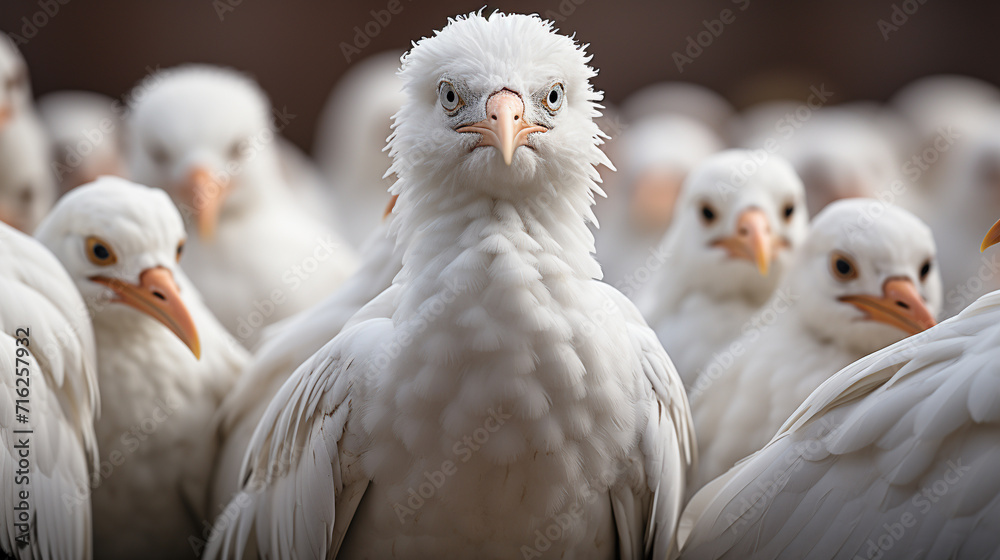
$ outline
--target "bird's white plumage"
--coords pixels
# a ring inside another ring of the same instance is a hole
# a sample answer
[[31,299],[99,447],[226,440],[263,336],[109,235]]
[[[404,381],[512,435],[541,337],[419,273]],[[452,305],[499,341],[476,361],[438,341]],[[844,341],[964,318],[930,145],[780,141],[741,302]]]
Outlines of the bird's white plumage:
[[994,292],[973,303],[957,317],[855,362],[826,381],[796,411],[767,446],[697,493],[685,513],[685,524],[693,527],[681,558],[886,558],[992,558],[1000,546],[995,528],[1000,517],[1000,490],[995,472],[1000,461],[995,443],[1000,425],[1000,387],[996,368],[1000,293]]
[[[741,333],[753,315],[771,296],[790,258],[790,249],[796,248],[806,234],[807,220],[802,184],[789,164],[778,156],[770,156],[758,164],[750,151],[728,150],[710,157],[691,173],[683,186],[674,221],[657,250],[657,257],[646,269],[646,278],[636,302],[665,346],[686,385],[690,385],[715,352]],[[768,275],[763,276],[752,261],[730,257],[725,250],[714,245],[720,240],[738,233],[740,216],[753,208],[764,212],[776,245]],[[709,224],[703,214],[706,203],[711,208],[714,218]]]
[[[101,394],[105,405],[96,429],[106,470],[96,480],[93,500],[95,552],[101,558],[178,558],[194,553],[189,538],[202,536],[202,521],[209,522],[208,486],[217,441],[207,428],[221,400],[249,359],[245,351],[211,315],[176,263],[178,245],[185,237],[182,219],[164,192],[111,177],[103,177],[64,196],[39,228],[38,237],[62,261],[79,289],[93,318]],[[193,317],[201,343],[200,361],[165,325],[146,314],[116,301],[107,287],[91,280],[96,274],[139,285],[142,272],[156,267],[167,269],[179,286],[183,304]],[[107,266],[92,264],[85,254],[85,240],[92,235],[104,240],[117,255],[117,263]]]
[[[392,232],[405,242],[403,268],[390,288],[368,303],[339,335],[292,375],[268,408],[251,441],[246,463],[247,485],[233,503],[244,504],[216,536],[209,555],[239,556],[245,546],[276,558],[294,549],[299,557],[360,556],[508,558],[523,555],[540,530],[568,511],[579,511],[549,550],[575,557],[662,557],[670,551],[685,471],[691,459],[688,410],[683,391],[664,351],[631,303],[614,289],[593,279],[599,274],[586,221],[596,188],[594,165],[607,161],[597,147],[600,132],[592,121],[600,95],[590,89],[586,55],[568,38],[557,35],[536,17],[496,14],[458,18],[405,56],[402,70],[408,101],[397,117],[391,143],[399,197]],[[478,136],[454,132],[454,127],[485,117],[486,97],[505,88],[523,95],[526,122],[544,123],[549,129],[515,151],[509,167],[495,149],[474,149]],[[462,95],[467,110],[449,117],[437,102],[440,79],[449,79]],[[407,506],[408,491],[442,468],[450,472],[424,504]],[[541,102],[556,82],[564,86],[565,101],[559,114],[542,114]],[[487,437],[474,449],[455,451],[464,437]]]
[[[0,516],[0,555],[21,559],[88,559],[92,557],[90,476],[97,468],[98,451],[93,422],[99,412],[93,331],[82,299],[58,261],[41,244],[0,223],[0,440],[0,490],[3,506]],[[29,493],[26,501],[31,519],[25,547],[17,545],[22,530],[16,526],[22,490]],[[17,422],[16,415],[25,412],[16,408],[17,392],[26,388],[31,392],[26,406],[28,423]],[[20,481],[22,438],[27,439],[28,485]],[[27,364],[18,361],[17,348],[28,349]],[[16,434],[14,430],[31,430],[32,434]]]
[[[934,316],[941,308],[941,287],[931,230],[907,211],[872,200],[848,199],[828,205],[813,221],[810,232],[796,254],[783,281],[758,324],[734,342],[739,345],[739,354],[726,366],[703,372],[689,392],[699,447],[698,473],[689,487],[696,490],[766,444],[791,413],[826,379],[855,360],[908,336],[906,332],[892,326],[867,320],[864,312],[839,298],[845,295],[883,296],[883,286],[889,279],[906,278],[916,287]],[[834,253],[850,255],[859,276],[849,281],[838,281],[830,265]],[[929,263],[928,273],[921,275],[922,267]],[[879,218],[868,221],[875,212]]]
[[183,213],[191,219],[199,214],[199,200],[187,196],[192,173],[207,169],[213,178],[228,177],[228,193],[222,203],[214,239],[203,239],[191,222],[184,267],[214,314],[244,344],[251,347],[259,336],[262,327],[309,307],[334,291],[356,268],[356,255],[333,229],[321,224],[295,203],[293,193],[282,177],[267,97],[253,81],[231,70],[204,66],[190,66],[163,71],[131,106],[129,165],[134,180],[167,190]]

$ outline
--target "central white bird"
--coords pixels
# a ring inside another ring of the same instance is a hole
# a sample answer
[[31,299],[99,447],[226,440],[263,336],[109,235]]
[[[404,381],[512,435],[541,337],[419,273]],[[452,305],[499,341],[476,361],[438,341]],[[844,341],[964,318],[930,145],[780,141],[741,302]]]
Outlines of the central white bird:
[[919,219],[903,209],[868,199],[848,199],[831,203],[813,219],[808,236],[796,254],[776,296],[754,326],[736,341],[740,353],[726,367],[703,371],[689,392],[699,448],[698,474],[690,484],[693,491],[728,470],[734,463],[764,446],[793,411],[827,378],[857,359],[934,325],[941,308],[941,285],[931,231]]
[[188,539],[200,536],[208,510],[209,479],[216,449],[215,437],[207,428],[222,398],[249,359],[244,349],[215,321],[177,265],[185,239],[182,219],[164,192],[112,177],[104,177],[66,193],[39,227],[38,238],[57,255],[76,283],[92,316],[97,346],[98,379],[104,408],[96,426],[103,467],[93,495],[95,555],[99,558],[184,558],[196,554]]
[[189,240],[186,249],[185,268],[214,314],[244,345],[253,346],[263,326],[292,315],[322,300],[340,286],[356,268],[356,256],[336,232],[316,221],[294,201],[294,192],[281,176],[276,137],[267,98],[255,83],[232,70],[203,66],[191,66],[165,70],[153,78],[155,84],[141,93],[131,108],[128,157],[133,178],[140,183],[165,189],[188,220]]
[[397,116],[391,146],[398,198],[393,230],[405,244],[402,270],[391,287],[362,309],[339,335],[292,375],[268,408],[251,441],[246,463],[246,487],[231,503],[232,516],[220,520],[206,557],[254,555],[306,558],[508,558],[547,555],[582,558],[662,558],[673,548],[673,534],[692,443],[686,397],[666,354],[629,299],[600,281],[587,222],[597,185],[596,165],[608,161],[599,148],[601,132],[593,121],[601,95],[591,89],[587,54],[536,16],[494,14],[458,18],[432,37],[421,40],[404,58],[401,72],[408,101]]
[[[996,558],[1000,547],[1000,445],[1000,371],[995,365],[1000,356],[1000,291],[978,299],[958,316],[855,362],[826,381],[795,411],[768,445],[702,489],[684,511],[686,539],[682,558],[686,560],[719,559],[937,559]],[[983,247],[1000,242],[1000,222],[987,235]]]
[[661,244],[626,284],[639,292],[636,301],[670,355],[686,385],[690,386],[714,355],[746,328],[754,314],[772,295],[791,257],[791,251],[805,238],[808,222],[803,185],[789,164],[775,155],[755,160],[755,153],[743,150],[728,150],[709,157],[691,173],[683,186],[674,221]]

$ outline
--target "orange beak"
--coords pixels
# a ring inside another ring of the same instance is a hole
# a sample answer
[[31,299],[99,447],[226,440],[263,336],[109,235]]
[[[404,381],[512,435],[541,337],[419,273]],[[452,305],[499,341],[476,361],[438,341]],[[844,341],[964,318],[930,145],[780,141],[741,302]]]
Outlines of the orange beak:
[[383,216],[383,220],[387,218],[392,212],[397,200],[399,195],[393,195],[390,200],[384,212]]
[[118,297],[114,300],[130,306],[160,322],[173,332],[192,352],[196,358],[200,359],[200,342],[194,322],[180,296],[179,289],[170,271],[163,267],[154,267],[140,273],[140,285],[135,285],[113,278],[98,276],[89,279],[94,282],[109,287]]
[[762,276],[768,276],[769,266],[773,259],[775,246],[782,242],[772,235],[767,217],[761,209],[751,208],[744,211],[737,220],[736,234],[713,243],[727,250],[731,257],[747,259],[755,264]]
[[7,123],[12,117],[12,107],[8,104],[6,105],[0,106],[0,129],[4,128]]
[[866,319],[884,323],[897,328],[910,335],[916,334],[934,326],[936,322],[912,281],[906,278],[890,278],[884,284],[882,297],[867,295],[857,295],[841,296],[840,301],[851,304],[862,311],[867,315]]
[[661,229],[670,223],[683,178],[676,174],[665,170],[654,169],[645,172],[638,179],[635,185],[632,200],[632,213],[636,218],[640,227],[647,230],[656,230]]
[[537,132],[546,132],[547,128],[527,123],[524,118],[524,105],[520,96],[509,90],[505,89],[491,95],[486,104],[487,118],[477,123],[455,129],[459,133],[472,132],[482,134],[482,139],[475,147],[493,146],[500,150],[506,165],[510,166],[516,147],[527,145],[527,138],[530,133]]
[[998,221],[988,231],[981,244],[981,252],[985,251],[988,248],[1000,242],[1000,221]]
[[13,213],[0,206],[0,221],[9,225],[14,228],[26,233],[31,233],[26,231],[25,230],[25,225],[20,218]]
[[183,190],[189,199],[189,204],[195,214],[199,236],[206,240],[210,240],[214,238],[219,216],[224,202],[230,191],[230,181],[227,176],[217,180],[208,169],[201,167],[195,167],[191,172],[186,181]]

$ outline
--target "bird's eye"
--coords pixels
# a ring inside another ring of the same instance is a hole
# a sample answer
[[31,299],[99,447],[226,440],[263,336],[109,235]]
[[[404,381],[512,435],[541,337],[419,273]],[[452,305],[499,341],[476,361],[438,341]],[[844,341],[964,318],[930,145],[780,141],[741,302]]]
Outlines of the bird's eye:
[[86,254],[89,260],[94,264],[101,266],[108,266],[116,263],[117,259],[116,255],[110,245],[98,237],[91,236],[86,239]]
[[546,109],[554,113],[561,109],[565,97],[564,86],[560,83],[556,83],[551,88],[545,98],[544,102]]
[[457,110],[463,103],[463,101],[451,83],[447,81],[442,81],[439,86],[439,100],[443,108],[449,113]]
[[241,159],[241,141],[234,141],[229,147],[228,151],[229,159],[234,161]]
[[922,265],[919,273],[921,281],[925,281],[932,269],[932,264],[930,259],[927,259]]
[[795,210],[795,204],[790,202],[785,205],[783,212],[784,220],[789,221],[793,217]]
[[19,193],[18,197],[21,204],[25,206],[29,205],[33,202],[34,198],[34,193],[33,189],[29,186],[25,186]]
[[159,144],[152,144],[147,149],[149,155],[153,162],[159,165],[164,165],[169,161],[170,157],[165,148]]
[[176,260],[179,262],[182,256],[183,251],[185,243],[184,241],[180,241],[178,245],[176,251]]
[[858,272],[857,267],[851,258],[839,252],[835,252],[831,254],[830,263],[832,273],[837,280],[844,282],[852,280],[858,277]]
[[702,218],[706,225],[712,224],[716,220],[717,216],[717,212],[710,204],[706,202],[701,204],[700,210],[700,214]]

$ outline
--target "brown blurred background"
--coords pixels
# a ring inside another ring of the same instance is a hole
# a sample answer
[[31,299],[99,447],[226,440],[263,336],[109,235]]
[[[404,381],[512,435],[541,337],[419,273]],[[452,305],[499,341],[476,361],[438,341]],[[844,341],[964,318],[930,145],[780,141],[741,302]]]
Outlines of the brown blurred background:
[[[742,0],[609,1],[605,0],[512,0],[486,3],[486,9],[537,13],[556,21],[560,29],[589,44],[600,74],[595,83],[616,103],[643,85],[666,79],[691,81],[716,89],[740,107],[776,94],[792,96],[822,82],[835,93],[835,101],[888,98],[897,88],[922,75],[944,72],[964,73],[1000,84],[1000,36],[994,27],[1000,19],[1000,3],[933,0],[848,0],[817,2]],[[152,68],[194,61],[230,65],[253,74],[270,94],[274,105],[297,115],[283,133],[306,149],[312,141],[316,116],[337,78],[349,67],[340,44],[354,42],[356,30],[374,20],[370,10],[385,10],[390,0],[331,1],[193,0],[150,1],[118,0],[2,0],[0,28],[28,39],[20,47],[29,64],[36,96],[57,89],[89,89],[120,98]],[[447,17],[484,7],[482,0],[397,0],[401,9],[351,61],[389,49],[404,50],[411,42],[445,25]],[[671,54],[685,52],[688,37],[705,30],[703,20],[717,20],[724,9],[730,9],[734,20],[680,73]],[[896,26],[906,11],[912,12],[897,30],[879,28],[879,19]]]

